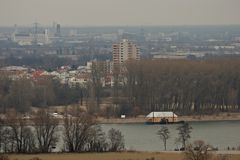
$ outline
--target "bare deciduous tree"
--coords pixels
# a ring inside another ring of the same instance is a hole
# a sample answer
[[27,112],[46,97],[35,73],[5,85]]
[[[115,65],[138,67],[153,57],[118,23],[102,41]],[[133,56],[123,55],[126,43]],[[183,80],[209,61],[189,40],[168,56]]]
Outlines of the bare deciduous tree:
[[97,126],[92,127],[91,131],[89,135],[90,136],[89,147],[89,151],[94,152],[103,152],[108,150],[108,144],[106,140],[106,136],[104,132],[102,130],[100,126],[96,125]]
[[191,136],[190,135],[192,128],[189,124],[190,123],[183,123],[182,125],[177,128],[179,137],[178,139],[182,144],[182,146],[185,150],[186,148],[186,143]]
[[85,151],[86,148],[89,141],[91,129],[96,123],[94,119],[90,116],[85,113],[82,113],[79,108],[75,108],[72,112],[72,116],[66,115],[64,121],[64,139],[66,147],[66,149],[70,152],[80,152]]
[[56,146],[57,141],[58,143],[59,138],[57,134],[57,128],[59,124],[59,120],[50,115],[50,113],[46,110],[42,109],[37,112],[33,120],[34,124],[34,128],[36,132],[36,137],[38,144],[38,148],[40,152],[45,153],[51,151],[51,148]]
[[20,153],[30,153],[34,151],[35,151],[35,138],[31,128],[28,126],[27,125],[25,120],[24,120],[15,113],[11,113],[13,114],[8,114],[7,117],[6,122],[9,127],[10,131],[10,134],[9,141],[13,141],[10,143],[14,144],[14,151]]
[[125,148],[124,145],[124,137],[120,131],[112,128],[112,130],[111,128],[108,132],[108,137],[110,141],[109,150],[112,151],[119,151],[124,149]]
[[32,85],[30,80],[22,78],[23,79],[16,80],[18,81],[13,81],[13,83],[9,91],[10,96],[10,100],[9,102],[13,108],[14,107],[17,111],[21,112],[25,112],[30,110],[29,109],[31,105],[32,95],[33,94],[32,89]]
[[164,148],[166,152],[167,146],[167,141],[170,137],[169,133],[170,134],[168,127],[164,126],[162,127],[161,128],[157,133],[157,136],[158,134],[160,138],[163,142],[164,144]]
[[2,118],[0,118],[0,136],[1,134],[0,139],[0,150],[2,150],[3,140],[4,124],[4,122]]
[[205,142],[201,140],[196,140],[198,141],[194,141],[193,144],[189,144],[186,148],[185,153],[184,151],[185,155],[185,160],[209,160],[211,157],[211,155],[208,150],[210,146],[210,145],[205,144]]
[[12,133],[10,128],[6,127],[3,129],[1,136],[2,138],[2,149],[4,153],[8,153],[9,152],[11,153],[15,151],[14,144],[12,138]]
[[[99,110],[101,98],[102,90],[103,92],[102,83],[102,78],[103,78],[105,73],[104,72],[104,66],[102,62],[96,62],[98,61],[92,63],[92,72],[91,76],[90,91],[90,97],[92,101],[96,103],[96,106],[90,106],[90,107],[92,113],[96,112],[100,111]],[[95,107],[93,108],[91,108],[91,107]]]

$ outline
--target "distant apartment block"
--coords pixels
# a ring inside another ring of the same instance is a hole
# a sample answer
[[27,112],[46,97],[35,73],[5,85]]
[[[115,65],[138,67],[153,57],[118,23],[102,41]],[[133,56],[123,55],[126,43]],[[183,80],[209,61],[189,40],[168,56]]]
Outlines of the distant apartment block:
[[129,60],[139,60],[140,58],[140,54],[139,47],[135,44],[134,43],[127,40],[128,39],[124,39],[119,43],[117,43],[112,45],[113,63],[114,67],[121,67],[121,65],[125,62]]

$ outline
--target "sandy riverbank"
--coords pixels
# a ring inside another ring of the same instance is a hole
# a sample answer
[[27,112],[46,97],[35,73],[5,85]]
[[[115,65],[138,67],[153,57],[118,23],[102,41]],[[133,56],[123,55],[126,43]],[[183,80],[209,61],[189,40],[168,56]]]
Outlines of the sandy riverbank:
[[[182,121],[189,121],[187,122],[196,121],[219,121],[230,120],[228,121],[235,120],[240,120],[240,113],[221,113],[217,115],[206,115],[198,116],[200,115],[188,116],[179,116],[179,120]],[[100,117],[100,118],[96,119],[101,123],[145,123],[146,120],[144,116],[140,116],[142,117],[131,118],[133,117],[129,118],[122,119],[120,118],[108,118],[110,119]]]
[[[61,153],[41,154],[14,154],[8,155],[9,159],[12,160],[29,160],[37,157],[42,160],[145,160],[149,159],[160,160],[181,160],[184,158],[184,154],[181,152],[118,152],[116,153]],[[240,153],[234,154],[223,153],[228,156],[228,160],[239,160],[240,158]]]
[[216,114],[214,115],[206,115],[198,116],[200,115],[196,116],[181,116],[180,115],[179,120],[190,121],[216,121],[231,120],[240,120],[240,113],[221,113],[217,115]]

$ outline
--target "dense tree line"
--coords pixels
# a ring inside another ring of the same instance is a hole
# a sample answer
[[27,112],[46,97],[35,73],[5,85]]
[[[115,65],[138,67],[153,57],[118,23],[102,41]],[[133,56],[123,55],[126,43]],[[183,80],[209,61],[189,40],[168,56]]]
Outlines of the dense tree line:
[[222,58],[218,58],[202,60],[151,60],[131,61],[126,64],[126,71],[123,75],[118,73],[114,73],[114,86],[111,88],[102,87],[101,81],[105,74],[100,67],[93,67],[92,78],[85,89],[79,86],[70,86],[66,84],[62,84],[57,80],[47,79],[43,79],[36,81],[32,81],[24,78],[16,80],[12,80],[2,74],[0,76],[0,108],[2,112],[11,107],[21,112],[28,111],[30,106],[43,107],[54,105],[64,105],[82,102],[85,97],[87,111],[92,114],[101,114],[101,109],[100,104],[103,97],[113,96],[113,105],[106,108],[103,115],[109,116],[125,114],[132,115],[145,114],[151,111],[172,111],[183,114],[209,114],[221,112],[238,112],[240,109],[240,57],[226,57]]
[[184,114],[200,114],[234,111],[240,111],[240,58],[215,58],[217,59],[200,60],[196,61],[190,60],[146,60],[131,62],[127,63],[126,68],[127,67],[126,79],[124,86],[124,96],[128,99],[128,103],[132,110],[136,107],[142,112],[172,110]]
[[81,101],[86,91],[87,90],[79,86],[70,86],[66,84],[61,84],[58,80],[48,79],[42,79],[37,81],[33,81],[25,78],[23,78],[16,80],[10,80],[7,76],[1,75],[0,78],[0,111],[5,112],[8,108],[13,108],[20,112],[25,112],[30,111],[30,106],[41,107],[45,107],[53,105],[64,105],[77,103]]
[[[82,111],[78,108],[74,108],[69,112],[67,110],[62,124],[61,120],[55,117],[50,114],[47,109],[41,109],[32,115],[34,117],[28,120],[24,119],[15,112],[8,112],[5,119],[0,119],[0,151],[4,153],[46,153],[51,152],[59,145],[58,151],[71,152],[95,152],[120,151],[124,149],[124,138],[122,134],[119,130],[114,129],[110,129],[107,135],[103,132],[101,128],[93,117]],[[62,140],[64,147],[58,144]],[[73,116],[69,116],[70,112]]]

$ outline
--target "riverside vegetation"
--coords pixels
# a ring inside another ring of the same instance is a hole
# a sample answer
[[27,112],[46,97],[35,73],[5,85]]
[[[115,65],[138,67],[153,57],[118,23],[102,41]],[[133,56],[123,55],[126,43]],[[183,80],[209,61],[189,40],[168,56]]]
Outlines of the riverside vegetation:
[[[63,138],[64,142],[63,151],[70,152],[96,152],[119,151],[124,149],[124,137],[120,131],[113,129],[110,130],[107,135],[103,132],[95,120],[91,115],[104,116],[118,116],[122,114],[129,116],[136,116],[140,114],[145,114],[153,110],[157,111],[172,110],[177,113],[184,115],[194,114],[198,115],[205,114],[211,114],[221,112],[240,112],[240,57],[221,57],[223,58],[199,60],[147,60],[126,62],[126,72],[122,73],[114,72],[114,86],[110,88],[101,86],[100,79],[104,75],[103,68],[97,66],[93,66],[92,81],[85,86],[69,86],[51,78],[43,79],[37,81],[21,78],[14,80],[10,79],[6,74],[0,74],[0,111],[4,113],[6,118],[1,120],[0,130],[1,134],[0,141],[0,145],[1,151],[8,153],[44,153],[51,152],[60,138],[57,134],[59,120],[51,116],[48,111],[48,106],[57,105],[63,105],[87,102],[86,112],[82,112],[80,108],[74,108],[70,111],[66,110],[63,120]],[[30,112],[32,106],[40,108],[30,121],[26,121],[19,116],[18,113]],[[100,108],[101,100],[106,97],[113,97],[112,104],[104,108]],[[189,137],[190,132],[185,132],[181,137],[179,133],[179,141],[183,144],[183,148],[187,149],[186,141]],[[163,129],[159,134],[166,148],[167,145],[168,131]],[[8,112],[9,109],[15,109],[17,112]]]
[[[3,112],[10,108],[14,108],[20,112],[29,112],[31,106],[40,108],[45,107],[59,105],[67,105],[86,102],[87,113],[108,117],[117,116],[123,114],[130,116],[135,116],[141,114],[146,114],[153,110],[158,111],[171,110],[182,115],[187,115],[216,114],[222,112],[240,112],[240,58],[236,56],[231,57],[221,57],[212,59],[192,60],[152,60],[130,61],[125,64],[126,69],[124,73],[114,72],[114,83],[113,87],[103,87],[101,84],[101,78],[105,75],[103,66],[99,65],[93,65],[91,81],[85,86],[69,86],[66,84],[61,84],[58,80],[54,80],[50,78],[42,78],[37,81],[21,78],[12,81],[6,74],[1,73],[0,78],[0,111]],[[112,97],[111,104],[100,109],[100,104],[103,99],[108,97]]]
[[[25,160],[30,159],[38,160],[63,159],[68,159],[73,160],[81,158],[102,159],[133,159],[152,160],[164,158],[165,159],[177,159],[182,160],[183,157],[186,160],[235,160],[240,155],[235,155],[230,157],[226,155],[217,155],[211,151],[212,147],[200,140],[194,141],[193,143],[189,143],[190,136],[192,128],[187,122],[177,128],[178,132],[177,142],[182,144],[181,152],[170,153],[166,152],[162,153],[149,153],[130,151],[125,151],[124,146],[124,137],[120,131],[113,128],[109,130],[107,135],[103,132],[97,122],[89,115],[85,112],[83,112],[78,108],[72,108],[72,110],[65,110],[66,115],[62,127],[63,132],[60,136],[58,133],[59,119],[56,118],[50,115],[47,110],[39,110],[31,121],[30,120],[26,121],[18,117],[17,113],[9,113],[6,119],[1,121],[0,130],[1,135],[0,142],[1,152],[2,152],[8,155],[0,155],[1,159],[5,160],[12,159],[11,157],[16,157],[15,159],[21,159]],[[167,140],[169,137],[170,132],[168,130],[167,126],[162,126],[157,133],[163,141],[166,150]],[[61,135],[64,142],[64,145],[62,149],[63,154],[50,154],[60,139]],[[82,154],[67,154],[65,153],[84,153]],[[67,114],[70,113],[75,116],[71,117]],[[106,152],[102,154],[97,154],[100,152]],[[124,152],[116,153],[123,150]]]
[[[120,151],[124,149],[124,137],[120,131],[115,129],[110,129],[107,135],[104,133],[93,117],[75,108],[70,111],[66,111],[66,116],[62,125],[63,127],[61,136],[58,132],[60,125],[60,120],[50,115],[48,111],[44,109],[40,110],[36,113],[32,119],[27,121],[18,116],[17,113],[9,113],[4,120],[1,120],[0,129],[0,151],[4,153],[46,153],[51,152],[55,148],[58,141],[62,138],[64,142],[64,146],[62,146],[62,152],[95,152]],[[72,113],[70,114],[74,116],[67,116],[67,113]]]

